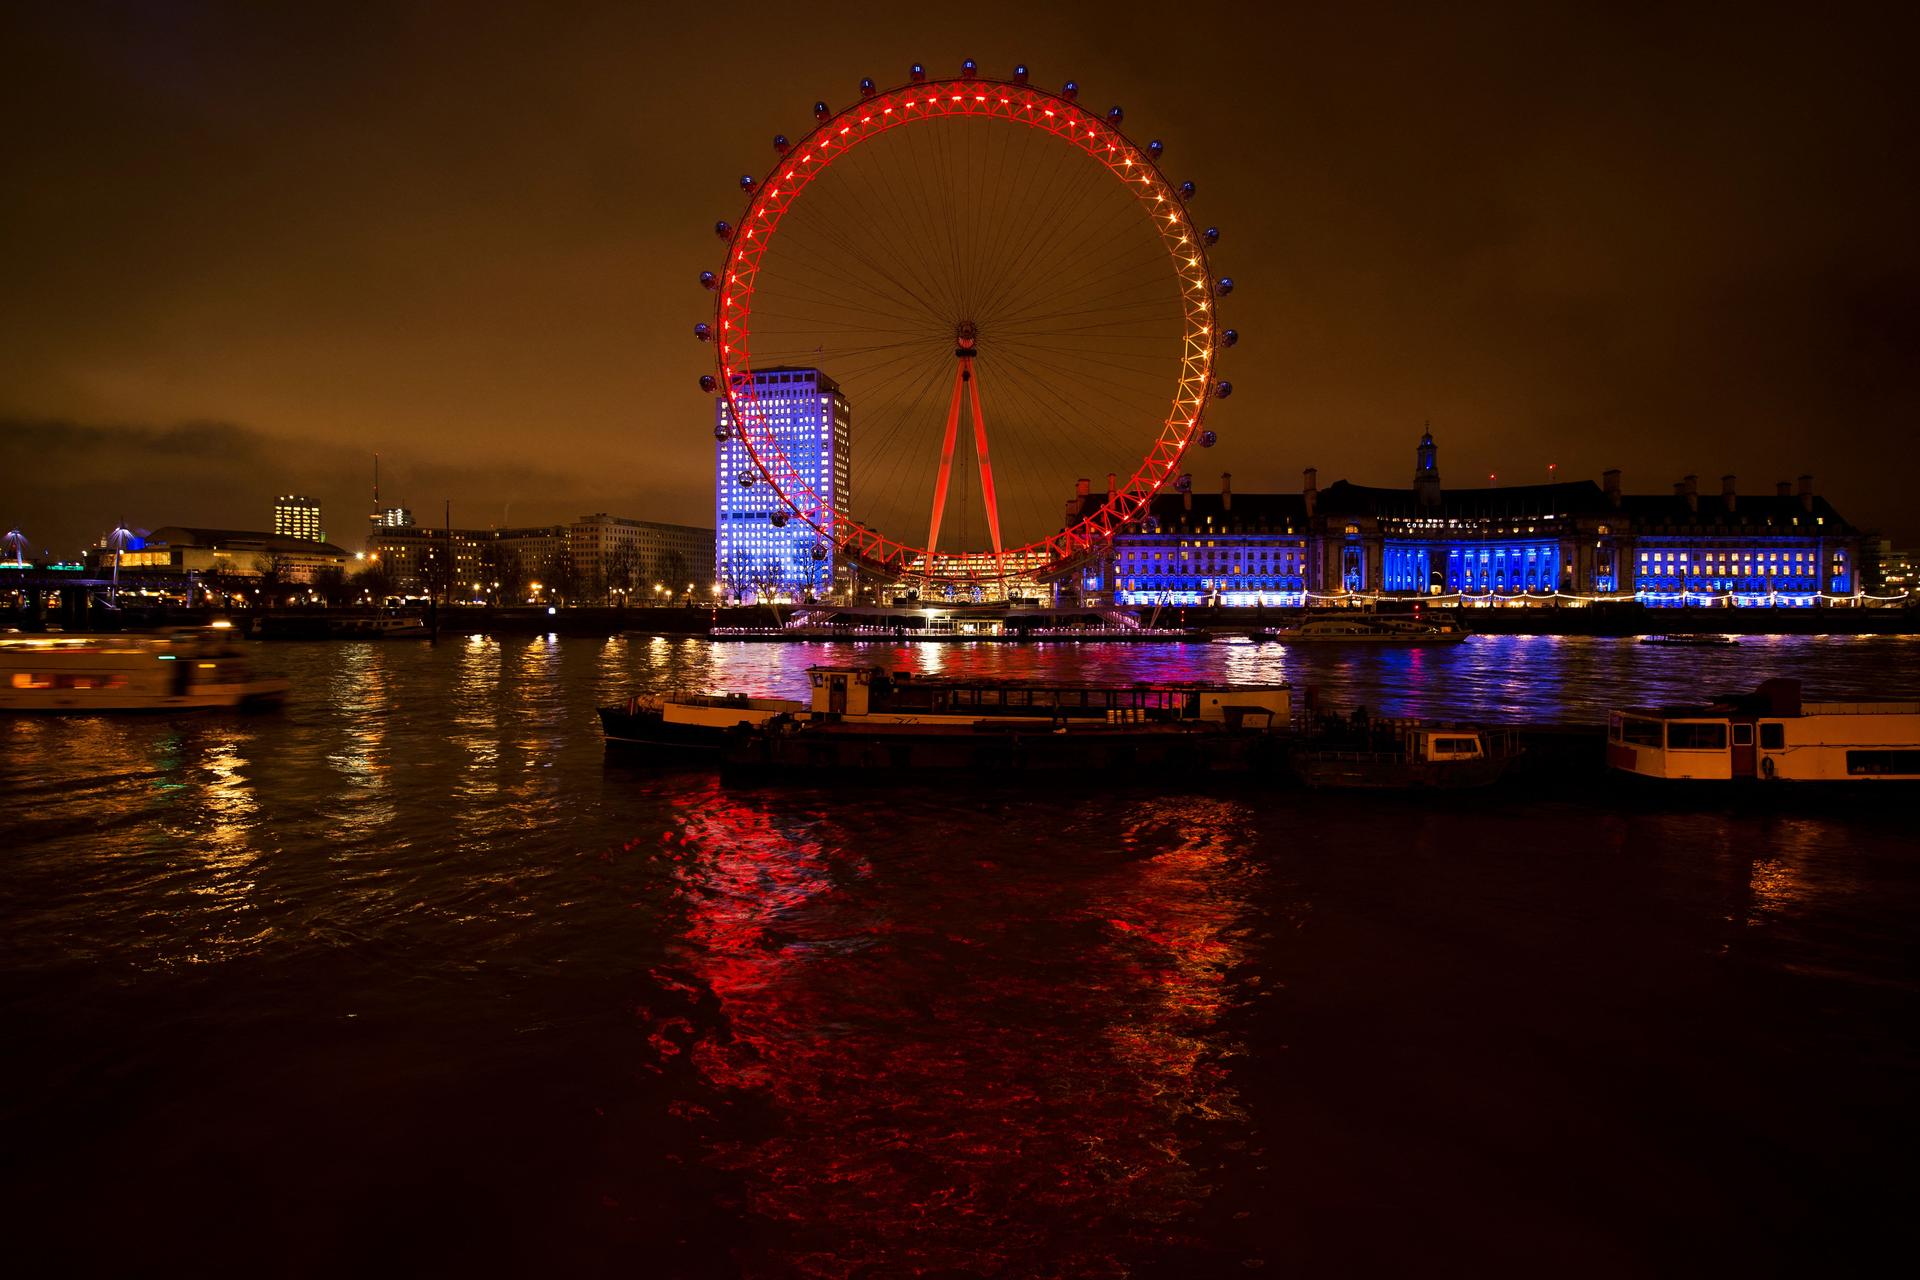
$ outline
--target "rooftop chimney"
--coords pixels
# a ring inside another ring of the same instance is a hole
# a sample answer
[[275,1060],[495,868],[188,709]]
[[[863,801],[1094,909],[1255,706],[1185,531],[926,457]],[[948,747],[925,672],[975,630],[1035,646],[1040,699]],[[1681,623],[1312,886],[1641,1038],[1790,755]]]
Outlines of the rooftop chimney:
[[1693,474],[1687,474],[1675,487],[1676,494],[1685,498],[1690,512],[1697,512],[1698,508],[1697,483],[1697,476]]
[[1109,498],[1116,492],[1117,477],[1116,473],[1108,473],[1106,490]]
[[1314,516],[1317,503],[1317,468],[1309,467],[1303,470],[1303,496],[1306,515],[1310,518]]
[[1232,501],[1231,472],[1223,472],[1221,476],[1221,483],[1222,507],[1223,511],[1230,511]]
[[1736,476],[1731,474],[1721,476],[1721,490],[1725,510],[1729,513],[1735,512],[1736,506]]
[[1791,482],[1783,480],[1776,482],[1776,496],[1783,498],[1791,496],[1792,490]]
[[1813,506],[1813,477],[1809,474],[1803,474],[1798,477],[1797,492],[1803,510],[1811,511]]
[[1076,496],[1082,498],[1090,497],[1090,480],[1087,478],[1079,478],[1076,482]]
[[1622,505],[1621,487],[1620,482],[1621,472],[1618,468],[1605,470],[1602,475],[1603,491],[1611,506],[1618,508]]
[[1193,504],[1191,488],[1191,476],[1187,474],[1180,476],[1183,505],[1183,510],[1191,512]]

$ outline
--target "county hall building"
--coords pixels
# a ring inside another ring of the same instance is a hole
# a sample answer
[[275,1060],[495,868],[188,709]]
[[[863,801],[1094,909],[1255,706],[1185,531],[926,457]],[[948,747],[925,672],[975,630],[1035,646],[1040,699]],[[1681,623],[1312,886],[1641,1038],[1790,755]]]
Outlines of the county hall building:
[[[1431,433],[1420,438],[1411,488],[1378,488],[1339,481],[1321,489],[1311,468],[1298,494],[1235,494],[1225,474],[1218,493],[1175,492],[1162,495],[1116,536],[1106,556],[1079,574],[1084,592],[1124,605],[1294,606],[1360,596],[1439,599],[1444,604],[1632,597],[1650,605],[1801,607],[1856,594],[1860,534],[1812,490],[1811,476],[1777,484],[1770,495],[1740,494],[1732,475],[1722,477],[1719,493],[1700,494],[1695,476],[1683,477],[1667,495],[1625,494],[1619,470],[1605,471],[1602,480],[1470,489],[1443,488]],[[1084,482],[1066,510],[1068,524],[1106,499]]]

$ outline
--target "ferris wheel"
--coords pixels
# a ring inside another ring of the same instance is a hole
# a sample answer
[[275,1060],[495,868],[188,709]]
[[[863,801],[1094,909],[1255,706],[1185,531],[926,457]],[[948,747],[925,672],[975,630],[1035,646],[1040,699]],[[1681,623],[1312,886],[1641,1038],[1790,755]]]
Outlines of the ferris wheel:
[[[1076,83],[1053,92],[1033,85],[1024,66],[1007,79],[982,77],[970,59],[957,79],[931,79],[916,63],[906,85],[886,91],[863,79],[858,101],[838,112],[817,101],[811,133],[772,139],[777,161],[764,177],[742,176],[746,212],[714,229],[728,245],[723,269],[700,276],[716,296],[714,316],[694,333],[715,346],[716,368],[700,385],[725,399],[719,436],[735,435],[751,460],[738,482],[771,486],[775,524],[797,518],[816,532],[816,559],[830,548],[889,577],[972,584],[1057,571],[1097,550],[1162,491],[1187,484],[1178,467],[1188,448],[1216,442],[1205,414],[1233,388],[1215,375],[1218,354],[1238,340],[1216,317],[1233,280],[1212,275],[1207,254],[1219,232],[1196,226],[1188,210],[1196,185],[1164,177],[1161,141],[1137,145],[1122,132],[1120,106],[1099,114],[1079,106]],[[840,391],[851,418],[851,467],[829,482],[816,438],[794,433],[783,403],[768,395],[769,370],[816,369]]]

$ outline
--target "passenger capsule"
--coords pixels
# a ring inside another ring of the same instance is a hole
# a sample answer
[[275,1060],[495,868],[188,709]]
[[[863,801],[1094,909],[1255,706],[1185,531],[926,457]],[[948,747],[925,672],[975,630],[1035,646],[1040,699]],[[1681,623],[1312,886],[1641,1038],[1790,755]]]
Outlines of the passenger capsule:
[[962,66],[963,78],[970,80],[974,78],[977,72],[977,64],[974,60],[969,58],[963,61]]
[[1216,285],[1216,291],[1218,295],[1225,296],[1231,293],[1234,288],[1234,282],[1232,278],[1223,276],[1218,281]]
[[1118,126],[1124,118],[1124,111],[1120,105],[1111,106],[1106,114],[1106,118],[1110,125]]
[[1079,87],[1076,81],[1069,81],[1062,87],[1061,96],[1066,99],[1071,101],[1077,98],[1079,91]]
[[1229,397],[1232,393],[1233,389],[1232,382],[1225,380],[1221,380],[1216,386],[1215,391],[1215,395],[1219,398],[1223,399]]
[[1190,491],[1192,486],[1192,478],[1190,474],[1182,474],[1175,480],[1174,487],[1177,492],[1186,493]]
[[1230,348],[1237,345],[1239,337],[1237,330],[1229,328],[1223,331],[1221,336],[1223,346]]
[[811,549],[812,558],[816,561],[825,561],[828,557],[828,549],[824,543],[820,542],[816,542]]
[[1207,227],[1203,233],[1203,239],[1207,245],[1211,246],[1217,243],[1220,234],[1218,227]]
[[1191,181],[1185,181],[1180,185],[1179,190],[1182,200],[1191,200],[1196,193],[1196,185]]
[[1022,64],[1016,66],[1013,72],[1013,82],[1020,85],[1024,85],[1028,82],[1029,74],[1029,70],[1026,65]]
[[743,174],[739,180],[739,184],[742,191],[751,194],[756,184],[756,180],[752,174]]
[[718,286],[718,279],[717,274],[709,270],[700,272],[699,280],[703,288],[714,291]]
[[733,230],[731,224],[724,220],[716,222],[714,229],[716,236],[724,240],[730,240]]
[[1212,448],[1217,442],[1217,435],[1214,431],[1210,430],[1203,430],[1199,436],[1198,441],[1202,448]]
[[876,86],[874,81],[870,78],[862,78],[858,85],[862,98],[871,98],[876,93]]
[[742,470],[737,477],[737,481],[740,487],[745,488],[753,487],[756,478],[754,473],[750,470]]
[[788,517],[785,511],[776,511],[770,514],[769,519],[770,524],[777,528],[785,527]]
[[[703,392],[710,394],[716,391],[718,384],[716,379],[711,375],[702,375],[699,380],[699,384]],[[725,426],[718,426],[716,430],[716,438],[722,440],[727,439]]]
[[731,433],[729,428],[724,424],[717,424],[713,430],[714,437],[716,441],[724,443],[731,438]]
[[785,134],[777,134],[773,139],[772,145],[777,154],[784,156],[790,151],[791,143]]
[[813,106],[813,113],[817,121],[824,121],[831,115],[831,111],[827,104],[823,101],[817,101]]
[[910,79],[914,82],[924,82],[926,75],[924,64],[916,63],[910,67]]
[[705,322],[698,322],[693,328],[693,334],[700,341],[704,342],[709,341],[712,335],[711,326]]
[[1164,145],[1160,140],[1156,139],[1149,142],[1146,149],[1148,156],[1157,161],[1163,153],[1164,149]]

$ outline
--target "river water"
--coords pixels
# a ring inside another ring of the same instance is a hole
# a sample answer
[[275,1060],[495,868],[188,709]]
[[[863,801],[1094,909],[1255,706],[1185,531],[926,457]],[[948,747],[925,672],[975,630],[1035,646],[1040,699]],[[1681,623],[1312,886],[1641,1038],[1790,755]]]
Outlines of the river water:
[[1798,637],[1691,651],[1596,639],[1475,637],[1455,649],[1285,651],[1275,645],[803,647],[632,637],[262,645],[256,663],[296,681],[288,706],[266,714],[0,720],[0,996],[7,1247],[38,1270],[334,1275],[347,1270],[667,1276],[1201,1276],[1442,1271],[1608,1275],[1832,1270],[1903,1234],[1913,1204],[1920,1021],[1920,854],[1910,805],[1792,810],[1619,808],[1606,787],[1418,801],[1260,790],[1160,791],[1132,782],[1000,793],[950,786],[739,788],[606,755],[592,707],[634,690],[693,685],[801,695],[807,662],[854,656],[926,670],[1291,680],[1340,705],[1539,722],[1594,721],[1608,704],[1670,701],[1796,675],[1814,691],[1920,696],[1920,640]]

